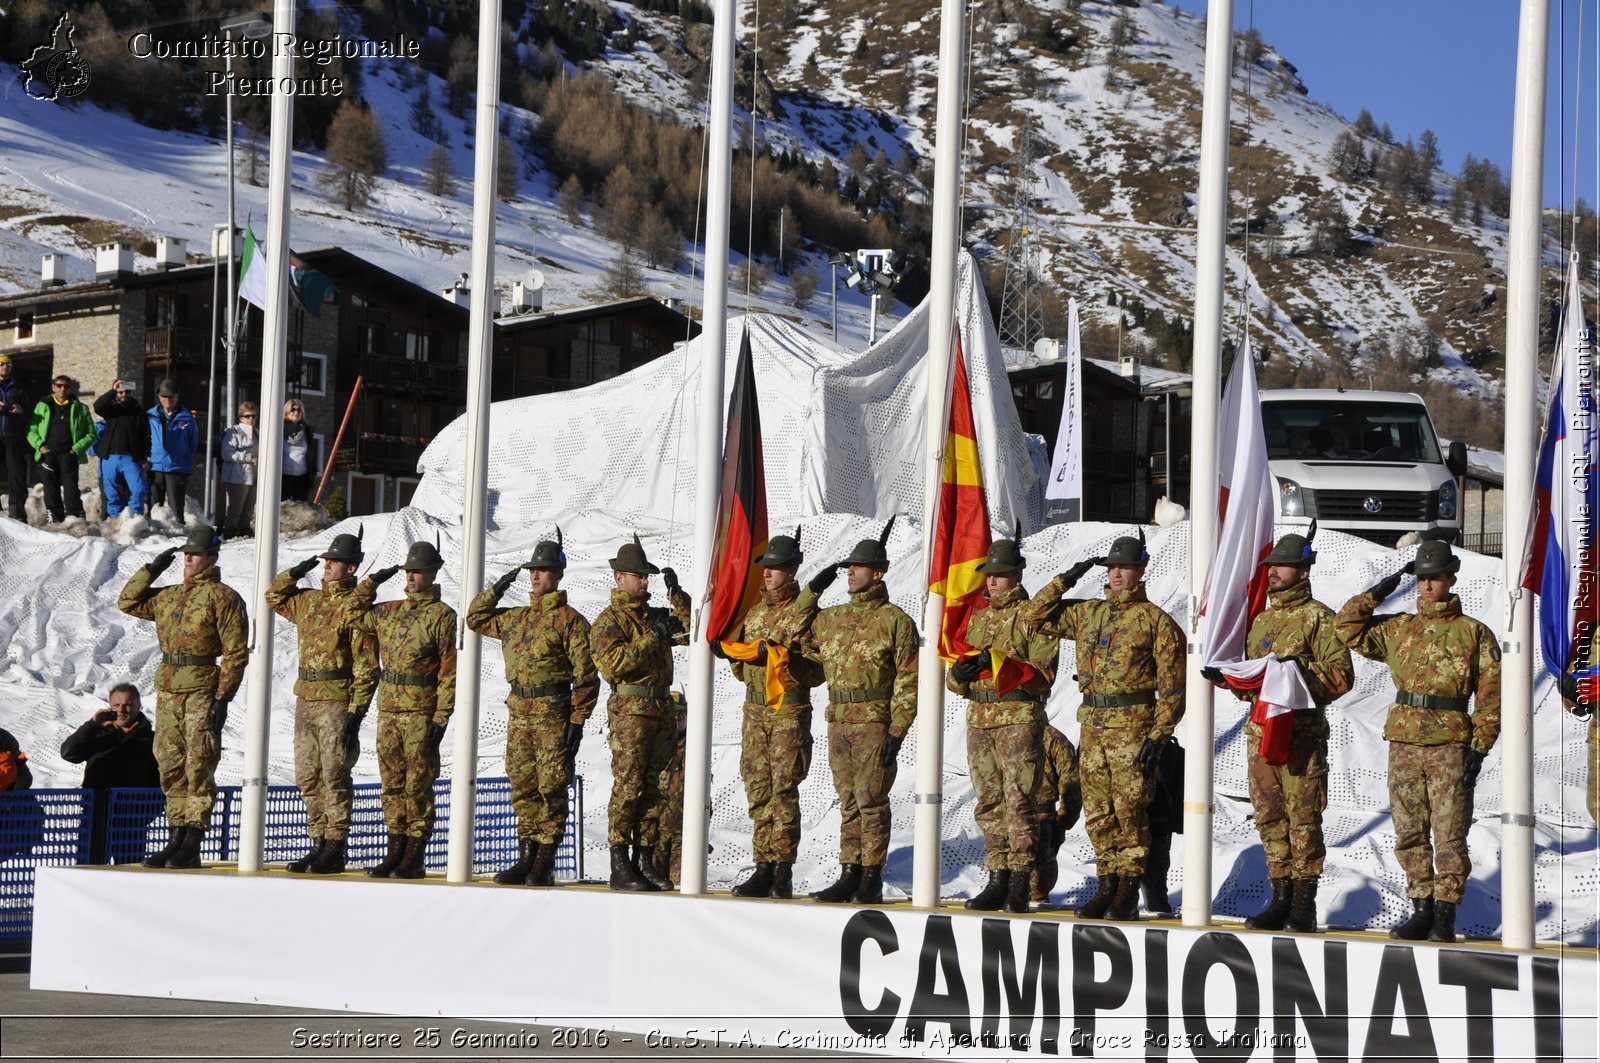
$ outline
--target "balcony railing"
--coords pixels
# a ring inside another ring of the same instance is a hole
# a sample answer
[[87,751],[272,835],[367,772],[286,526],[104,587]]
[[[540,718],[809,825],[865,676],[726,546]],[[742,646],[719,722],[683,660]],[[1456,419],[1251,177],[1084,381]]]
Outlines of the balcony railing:
[[403,359],[369,357],[362,357],[360,364],[365,386],[410,391],[423,391],[431,394],[454,397],[464,396],[465,382],[465,370],[459,365]]
[[[418,461],[430,440],[416,437],[389,436],[371,433],[362,433],[357,437],[355,463],[358,468],[368,471],[378,471],[403,475],[415,475]],[[342,447],[341,454],[347,449]]]
[[205,330],[163,325],[146,327],[145,332],[144,354],[147,364],[166,361],[200,363],[209,358],[209,346]]

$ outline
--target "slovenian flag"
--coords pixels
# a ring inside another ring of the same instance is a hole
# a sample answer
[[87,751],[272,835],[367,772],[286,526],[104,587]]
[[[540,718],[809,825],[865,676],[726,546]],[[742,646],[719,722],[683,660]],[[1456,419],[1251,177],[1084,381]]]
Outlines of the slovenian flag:
[[1594,331],[1586,326],[1580,295],[1578,265],[1575,258],[1570,268],[1567,299],[1549,386],[1547,415],[1536,469],[1534,511],[1524,558],[1522,586],[1538,593],[1540,646],[1547,670],[1573,673],[1591,700],[1600,686],[1600,666],[1589,664],[1583,654],[1600,620],[1600,579],[1597,575],[1597,526],[1600,520],[1600,415],[1596,402],[1597,355]]
[[987,555],[991,540],[968,378],[958,329],[955,335],[950,415],[929,575],[931,593],[945,597],[937,652],[949,664],[972,652],[965,638],[970,615],[983,603],[984,576],[976,571]]

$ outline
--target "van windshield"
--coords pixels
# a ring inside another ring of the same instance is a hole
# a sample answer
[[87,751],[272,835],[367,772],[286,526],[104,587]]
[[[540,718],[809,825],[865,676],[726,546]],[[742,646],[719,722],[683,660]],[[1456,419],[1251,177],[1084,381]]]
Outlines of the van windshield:
[[1280,401],[1263,402],[1263,416],[1269,459],[1399,461],[1437,463],[1441,461],[1439,446],[1424,407],[1415,403]]

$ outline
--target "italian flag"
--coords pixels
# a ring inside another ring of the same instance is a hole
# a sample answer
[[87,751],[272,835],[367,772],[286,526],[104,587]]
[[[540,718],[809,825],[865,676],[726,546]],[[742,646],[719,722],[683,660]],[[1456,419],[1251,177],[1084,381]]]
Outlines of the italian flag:
[[252,219],[247,217],[247,229],[240,264],[239,284],[237,292],[239,298],[264,311],[266,307],[267,267],[265,250],[254,237]]

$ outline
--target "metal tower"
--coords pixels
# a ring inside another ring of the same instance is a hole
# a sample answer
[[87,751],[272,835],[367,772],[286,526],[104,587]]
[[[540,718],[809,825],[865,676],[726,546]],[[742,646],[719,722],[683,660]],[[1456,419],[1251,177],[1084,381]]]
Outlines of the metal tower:
[[1037,275],[1032,237],[1032,190],[1034,179],[1032,165],[1035,160],[1036,149],[1030,120],[1022,129],[1009,190],[1009,208],[1014,222],[1006,254],[1000,319],[998,329],[1002,346],[1031,350],[1034,342],[1043,335],[1043,310]]

